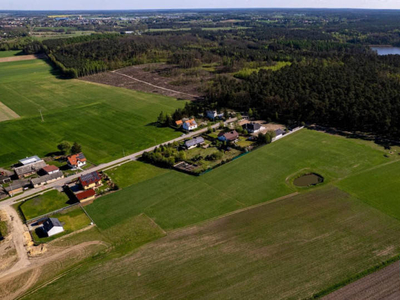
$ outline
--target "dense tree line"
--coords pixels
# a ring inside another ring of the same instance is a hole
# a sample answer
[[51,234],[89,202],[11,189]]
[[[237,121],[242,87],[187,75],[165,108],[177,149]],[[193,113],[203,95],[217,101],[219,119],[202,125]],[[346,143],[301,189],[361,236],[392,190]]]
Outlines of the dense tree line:
[[321,60],[296,63],[275,72],[264,70],[253,74],[245,81],[239,81],[225,77],[219,77],[208,90],[207,94],[209,101],[217,101],[220,107],[230,107],[240,110],[245,110],[251,107],[255,107],[262,118],[283,122],[314,122],[350,130],[358,130],[383,134],[389,136],[400,137],[400,81],[398,76],[392,76],[386,65],[387,61],[396,61],[397,66],[400,62],[400,57],[383,58],[372,55],[356,56],[347,56],[341,61],[325,61]]

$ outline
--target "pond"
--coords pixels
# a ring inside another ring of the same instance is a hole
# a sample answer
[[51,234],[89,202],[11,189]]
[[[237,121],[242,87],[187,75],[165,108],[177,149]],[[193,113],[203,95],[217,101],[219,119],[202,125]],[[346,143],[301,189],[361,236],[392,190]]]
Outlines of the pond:
[[378,55],[400,55],[400,47],[396,47],[388,46],[390,47],[380,46],[371,46],[370,48],[374,51],[376,51]]
[[305,174],[295,179],[294,178],[293,184],[297,186],[302,187],[313,186],[323,182],[324,180],[325,179],[321,176],[317,174],[313,173],[308,173],[310,174]]

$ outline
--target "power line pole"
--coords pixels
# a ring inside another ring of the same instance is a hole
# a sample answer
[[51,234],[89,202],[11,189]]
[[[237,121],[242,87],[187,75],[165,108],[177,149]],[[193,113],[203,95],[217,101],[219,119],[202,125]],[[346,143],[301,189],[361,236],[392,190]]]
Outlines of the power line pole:
[[44,121],[44,120],[41,109],[39,109],[39,110],[41,117],[43,123]]

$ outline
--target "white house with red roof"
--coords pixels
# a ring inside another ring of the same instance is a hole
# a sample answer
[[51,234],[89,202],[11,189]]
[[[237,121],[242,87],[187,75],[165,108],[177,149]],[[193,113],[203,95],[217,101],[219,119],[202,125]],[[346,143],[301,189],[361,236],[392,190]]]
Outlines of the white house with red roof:
[[189,119],[191,120],[188,120],[184,122],[182,128],[188,131],[190,131],[196,129],[198,126],[195,120],[193,119]]
[[82,152],[80,153],[68,156],[67,159],[68,165],[69,167],[74,169],[79,168],[85,165],[86,165],[86,158]]

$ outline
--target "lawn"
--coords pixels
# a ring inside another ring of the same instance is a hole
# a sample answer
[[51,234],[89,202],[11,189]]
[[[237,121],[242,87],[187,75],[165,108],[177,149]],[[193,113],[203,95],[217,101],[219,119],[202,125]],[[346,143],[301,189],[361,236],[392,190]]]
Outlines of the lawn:
[[[159,128],[152,125],[161,110],[165,112],[171,112],[185,103],[169,97],[138,92],[126,89],[90,83],[78,80],[64,80],[56,78],[51,67],[44,60],[34,60],[8,63],[2,63],[0,70],[0,89],[1,101],[22,118],[1,122],[0,127],[0,166],[9,166],[22,157],[33,155],[43,156],[57,150],[57,144],[64,140],[81,143],[83,151],[90,162],[97,164],[109,161],[146,148],[158,143],[177,137],[180,133],[168,128]],[[42,122],[40,115],[40,109],[43,114],[44,122]]]
[[387,162],[397,160],[398,156],[388,158],[384,156],[387,151],[377,149],[374,144],[304,129],[273,143],[257,149],[242,157],[199,177],[189,175],[174,171],[170,171],[146,181],[134,184],[118,192],[100,198],[86,208],[100,228],[105,229],[117,224],[130,217],[144,212],[158,223],[163,229],[168,230],[185,226],[215,217],[242,208],[277,198],[295,192],[296,188],[287,183],[288,178],[303,169],[307,168],[324,176],[326,184]]
[[303,299],[331,286],[360,272],[371,266],[375,266],[397,254],[400,249],[400,223],[358,200],[335,188],[329,187],[280,201],[267,204],[195,226],[171,232],[165,237],[142,247],[129,255],[103,263],[93,264],[70,273],[29,295],[29,299],[44,299],[56,294],[63,295],[63,299],[74,299],[78,296],[85,299],[113,298],[118,299],[151,299],[160,297],[170,299]]
[[19,207],[25,218],[27,220],[37,217],[56,210],[65,207],[69,205],[68,203],[69,199],[65,193],[61,193],[56,190],[52,190],[28,200],[19,205]]
[[390,164],[381,166],[365,172],[347,178],[337,184],[341,189],[351,194],[372,206],[395,218],[400,219],[400,203],[399,199],[400,173],[400,162],[395,162]]
[[8,51],[0,51],[0,58],[10,57],[14,56],[21,55],[23,54],[21,50],[12,50]]
[[54,236],[48,237],[39,237],[37,233],[33,230],[32,234],[36,242],[43,243],[48,242],[62,236],[81,229],[89,225],[91,221],[80,207],[76,207],[71,210],[67,211],[57,214],[50,216],[53,218],[57,218],[63,224],[64,232],[61,233]]
[[141,163],[136,161],[130,162],[105,171],[106,174],[117,184],[119,188],[124,188],[133,184],[136,184],[140,182],[145,181],[168,172],[168,170],[156,167],[150,164]]

